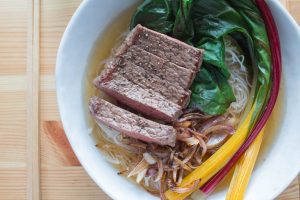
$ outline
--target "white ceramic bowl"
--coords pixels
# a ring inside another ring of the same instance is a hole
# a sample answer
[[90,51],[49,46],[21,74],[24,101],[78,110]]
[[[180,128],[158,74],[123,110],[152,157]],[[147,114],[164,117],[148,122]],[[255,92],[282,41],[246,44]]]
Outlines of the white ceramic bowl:
[[[124,0],[120,1],[114,0],[86,0],[80,6],[74,15],[65,32],[58,53],[56,67],[56,77],[58,104],[64,129],[76,155],[87,172],[98,185],[113,199],[146,200],[157,198],[151,195],[127,179],[117,175],[117,170],[109,164],[95,146],[95,142],[91,135],[90,118],[87,107],[85,84],[88,68],[97,61],[97,53],[105,50],[105,46],[98,48],[97,43],[105,30],[120,13],[136,4],[138,0]],[[269,0],[268,2],[277,24],[280,36],[283,61],[283,84],[281,88],[281,94],[280,101],[277,105],[268,130],[259,159],[252,176],[245,200],[268,200],[273,199],[282,192],[297,175],[300,169],[300,114],[300,58],[299,54],[300,46],[300,30],[296,23],[284,8],[275,0]],[[222,186],[208,198],[212,200],[224,199],[226,187]]]

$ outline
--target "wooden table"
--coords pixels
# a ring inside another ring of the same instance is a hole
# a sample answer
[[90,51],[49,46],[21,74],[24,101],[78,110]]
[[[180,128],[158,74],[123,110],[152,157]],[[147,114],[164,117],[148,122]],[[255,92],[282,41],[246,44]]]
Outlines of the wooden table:
[[[67,141],[62,128],[57,108],[54,79],[54,72],[57,48],[64,30],[72,15],[82,0],[1,0],[0,5],[0,134],[0,200],[7,200],[31,199],[72,200],[110,199],[95,184],[85,172],[73,153]],[[299,185],[300,179],[295,179],[291,186],[277,199],[292,200],[299,199]],[[286,0],[282,2],[300,24],[300,0]]]

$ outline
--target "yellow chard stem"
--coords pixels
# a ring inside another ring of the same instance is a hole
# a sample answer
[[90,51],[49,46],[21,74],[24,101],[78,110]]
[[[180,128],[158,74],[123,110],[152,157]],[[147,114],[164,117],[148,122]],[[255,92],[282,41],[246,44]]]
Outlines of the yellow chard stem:
[[227,193],[226,200],[239,200],[243,199],[249,182],[250,178],[252,172],[260,149],[264,134],[265,130],[265,128],[263,128],[257,137],[252,144],[251,144],[249,148],[240,159],[237,164],[235,168],[235,171],[232,179],[230,185],[229,189]]
[[198,189],[203,185],[211,178],[222,168],[223,168],[228,161],[235,153],[240,147],[248,136],[249,130],[251,127],[251,121],[255,107],[254,105],[248,114],[246,118],[241,125],[230,139],[215,153],[201,165],[196,169],[184,178],[179,187],[185,187],[191,184],[195,181],[200,180],[198,186],[195,190],[185,193],[180,194],[169,190],[165,192],[165,197],[170,200],[180,200],[185,198]]

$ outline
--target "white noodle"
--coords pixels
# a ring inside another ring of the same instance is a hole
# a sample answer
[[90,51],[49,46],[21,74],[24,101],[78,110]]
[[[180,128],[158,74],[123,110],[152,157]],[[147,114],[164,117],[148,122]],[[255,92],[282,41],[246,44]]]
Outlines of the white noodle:
[[225,53],[225,60],[231,74],[230,78],[228,79],[229,83],[233,89],[234,94],[236,98],[235,102],[231,103],[229,110],[230,113],[234,115],[238,115],[242,113],[246,106],[249,99],[250,93],[250,89],[251,85],[248,80],[249,79],[247,69],[245,65],[244,64],[245,59],[243,55],[241,55],[237,48],[233,46],[230,40],[225,40],[225,46],[226,44]]

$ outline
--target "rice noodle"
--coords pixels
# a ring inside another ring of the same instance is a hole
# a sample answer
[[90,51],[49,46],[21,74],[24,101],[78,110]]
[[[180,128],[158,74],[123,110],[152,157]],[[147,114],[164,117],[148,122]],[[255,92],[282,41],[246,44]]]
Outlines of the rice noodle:
[[226,44],[225,53],[226,54],[225,59],[226,63],[230,71],[231,75],[229,80],[229,83],[233,89],[234,94],[236,98],[236,102],[233,102],[230,106],[230,112],[234,114],[239,114],[244,110],[249,99],[251,85],[249,81],[249,77],[246,66],[245,65],[245,60],[244,56],[240,54],[240,52],[237,48],[232,39],[228,37],[228,38],[225,39],[225,46]]

